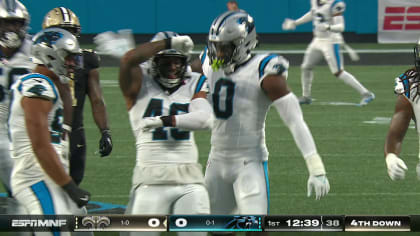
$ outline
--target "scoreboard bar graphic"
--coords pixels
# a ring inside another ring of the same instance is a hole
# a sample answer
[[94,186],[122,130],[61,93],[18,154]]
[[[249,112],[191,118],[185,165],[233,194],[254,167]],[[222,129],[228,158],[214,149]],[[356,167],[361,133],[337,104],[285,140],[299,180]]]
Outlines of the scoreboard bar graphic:
[[179,231],[188,232],[195,232],[199,231],[212,232],[244,232],[248,231],[283,232],[287,231],[291,232],[308,231],[334,231],[338,232],[351,231],[395,231],[420,232],[420,215],[383,216],[375,215],[269,215],[265,216],[261,215],[82,215],[78,216],[68,215],[0,215],[0,231],[6,232],[23,231],[21,232],[40,231],[64,231],[68,232],[77,231],[148,231],[175,232]]

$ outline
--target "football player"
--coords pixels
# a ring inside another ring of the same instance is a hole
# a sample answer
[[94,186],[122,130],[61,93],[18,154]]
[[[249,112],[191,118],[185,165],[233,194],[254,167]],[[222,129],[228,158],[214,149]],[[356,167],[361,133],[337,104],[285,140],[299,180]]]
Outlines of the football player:
[[308,196],[312,195],[313,189],[317,200],[327,194],[330,188],[323,163],[318,153],[311,133],[303,118],[302,112],[296,97],[289,89],[286,82],[289,64],[285,58],[275,54],[258,54],[252,57],[251,52],[257,44],[256,28],[252,17],[245,12],[237,11],[228,11],[215,18],[210,28],[207,48],[201,55],[202,65],[204,73],[208,79],[210,97],[212,102],[215,119],[211,136],[211,149],[205,174],[205,183],[208,189],[210,198],[211,214],[254,214],[263,215],[268,214],[269,203],[268,170],[267,164],[268,152],[265,142],[265,118],[271,105],[275,108],[293,135],[294,139],[306,162],[309,171],[308,188]]
[[[92,114],[95,122],[101,134],[101,138],[99,142],[99,152],[101,157],[108,156],[112,150],[112,141],[108,123],[106,108],[99,81],[99,58],[97,54],[91,50],[82,50],[83,58],[83,67],[75,71],[74,76],[74,80],[71,80],[69,84],[71,89],[73,110],[72,121],[72,131],[70,137],[70,174],[78,186],[83,179],[86,160],[86,141],[83,123],[83,112],[86,95],[88,95],[92,109]],[[42,26],[43,29],[54,27],[58,27],[66,30],[78,37],[81,31],[80,21],[74,12],[67,8],[61,7],[57,7],[48,12],[44,19]]]
[[[408,168],[404,162],[399,156],[402,148],[402,143],[411,120],[417,121],[420,116],[420,103],[419,105],[420,93],[419,87],[420,81],[420,77],[419,73],[420,69],[420,39],[414,49],[415,63],[415,67],[408,70],[395,79],[395,87],[394,91],[397,95],[397,99],[394,113],[386,139],[384,151],[387,168],[389,177],[393,180],[400,180],[405,178],[405,174]],[[416,169],[418,178],[420,179],[420,161]],[[419,125],[416,125],[418,135],[420,136],[420,129]]]
[[[26,209],[31,215],[61,215],[82,214],[86,212],[84,207],[89,201],[90,193],[78,187],[68,173],[68,160],[64,152],[62,141],[68,138],[67,133],[63,131],[63,103],[60,97],[60,88],[55,84],[68,82],[70,76],[80,64],[80,49],[77,39],[70,33],[62,29],[52,28],[41,31],[33,37],[31,52],[36,61],[42,63],[36,66],[33,73],[22,76],[12,85],[11,94],[10,113],[8,121],[14,166],[11,179],[12,192],[14,196]],[[61,235],[70,235],[70,232],[61,232]],[[45,235],[46,232],[35,232],[35,234]],[[55,76],[51,77],[45,76],[53,73]]]
[[[9,92],[12,85],[19,76],[29,73],[35,67],[30,58],[30,50],[31,42],[27,34],[27,30],[30,18],[26,8],[23,4],[18,1],[1,1],[0,4],[0,179],[11,197],[10,178],[13,166],[13,162],[10,156],[9,149],[9,145],[7,121],[9,106]],[[8,198],[7,201],[8,203],[7,214],[23,214],[19,212],[14,199]]]
[[[201,166],[198,162],[198,151],[194,139],[193,130],[210,128],[212,124],[212,109],[207,100],[207,85],[205,76],[191,72],[188,63],[189,54],[193,47],[193,43],[189,36],[180,36],[173,32],[158,32],[151,41],[140,45],[126,53],[121,60],[119,80],[121,89],[125,99],[131,125],[136,139],[137,159],[133,174],[133,180],[129,203],[125,214],[157,214],[161,215],[176,214],[210,214],[209,201]],[[205,231],[187,234],[206,235]],[[130,235],[136,235],[141,233],[130,232]]]
[[376,97],[373,93],[369,91],[351,74],[344,70],[344,63],[340,47],[343,43],[342,33],[345,27],[343,13],[345,9],[345,5],[344,1],[328,0],[311,0],[311,10],[305,14],[300,18],[296,20],[286,18],[283,24],[283,30],[294,30],[297,26],[305,23],[311,21],[313,22],[313,33],[314,37],[305,52],[301,68],[302,95],[299,99],[300,104],[312,104],[311,91],[313,76],[313,67],[324,57],[332,73],[339,79],[356,90],[360,94],[362,98],[359,104],[365,105],[371,102]]

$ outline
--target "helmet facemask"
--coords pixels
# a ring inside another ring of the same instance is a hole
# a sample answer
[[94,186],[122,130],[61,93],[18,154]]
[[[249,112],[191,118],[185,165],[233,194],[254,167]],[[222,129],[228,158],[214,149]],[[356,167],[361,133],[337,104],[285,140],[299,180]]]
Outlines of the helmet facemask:
[[185,77],[187,70],[187,56],[182,54],[175,50],[171,49],[165,50],[160,52],[153,57],[152,62],[152,74],[156,81],[165,88],[170,89],[175,88],[180,85],[183,81]]
[[22,44],[26,36],[26,32],[28,27],[29,21],[29,15],[24,5],[18,1],[2,1],[0,4],[0,44],[3,48],[7,48],[14,49],[19,48]]

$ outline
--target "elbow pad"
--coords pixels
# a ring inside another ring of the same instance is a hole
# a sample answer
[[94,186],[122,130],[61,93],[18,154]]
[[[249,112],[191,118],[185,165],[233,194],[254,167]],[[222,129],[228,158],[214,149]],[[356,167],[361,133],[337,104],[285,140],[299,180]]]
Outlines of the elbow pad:
[[318,153],[311,133],[306,123],[303,118],[303,114],[298,101],[297,97],[291,92],[290,93],[274,101],[272,105],[275,107],[284,123],[285,123],[291,132],[297,146],[305,159]]
[[212,128],[213,122],[213,111],[211,106],[207,100],[203,98],[196,98],[191,101],[189,107],[189,112],[185,114],[175,115],[175,127],[187,130],[192,130],[207,129]]

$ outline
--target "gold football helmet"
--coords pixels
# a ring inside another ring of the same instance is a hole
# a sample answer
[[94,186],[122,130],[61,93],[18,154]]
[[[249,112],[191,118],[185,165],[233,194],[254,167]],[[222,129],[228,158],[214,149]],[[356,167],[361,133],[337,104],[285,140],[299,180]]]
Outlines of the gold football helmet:
[[79,36],[81,29],[79,18],[77,17],[75,13],[68,8],[62,7],[57,7],[48,12],[44,19],[42,26],[43,29],[54,27],[57,27],[62,28],[70,32],[75,36]]

